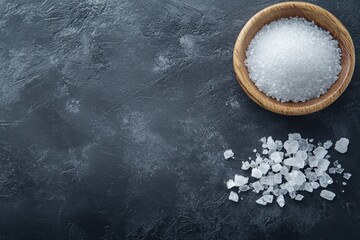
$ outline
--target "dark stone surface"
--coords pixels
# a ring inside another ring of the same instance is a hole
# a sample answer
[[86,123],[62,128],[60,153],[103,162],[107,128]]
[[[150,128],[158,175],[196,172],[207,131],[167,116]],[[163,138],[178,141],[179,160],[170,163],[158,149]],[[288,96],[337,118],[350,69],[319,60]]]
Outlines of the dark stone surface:
[[[232,50],[237,35],[247,20],[260,9],[279,1],[198,0],[1,0],[0,8],[0,239],[269,239],[358,239],[360,232],[360,140],[359,65],[348,89],[336,103],[321,112],[302,117],[285,117],[263,110],[248,99],[235,80],[232,67]],[[345,136],[351,140],[349,152],[345,155],[333,154],[354,175],[345,188],[339,182],[329,188],[339,194],[332,203],[319,198],[319,194],[307,194],[301,203],[289,201],[283,210],[275,204],[265,207],[254,204],[257,195],[249,192],[238,205],[228,201],[224,182],[240,170],[240,162],[251,154],[260,137],[270,135],[282,139],[290,132],[300,132],[303,136],[320,140],[335,139]],[[313,1],[328,9],[340,19],[351,33],[356,47],[360,44],[359,17],[360,1]],[[230,161],[223,160],[223,150],[233,148],[237,159]]]

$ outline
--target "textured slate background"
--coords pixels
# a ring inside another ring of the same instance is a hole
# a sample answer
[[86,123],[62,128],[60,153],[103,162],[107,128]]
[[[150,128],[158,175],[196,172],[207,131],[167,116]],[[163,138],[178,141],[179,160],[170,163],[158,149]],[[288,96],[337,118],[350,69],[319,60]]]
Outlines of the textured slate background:
[[[359,65],[348,89],[336,103],[321,112],[303,117],[285,117],[265,111],[248,99],[236,82],[232,68],[232,51],[237,35],[247,20],[260,9],[280,1],[199,0],[0,0],[0,239],[254,239],[357,239],[360,232],[360,140]],[[241,173],[240,162],[251,154],[260,137],[270,135],[276,138],[285,138],[288,132],[300,132],[303,136],[320,140],[335,139],[345,136],[351,140],[349,152],[345,156],[333,155],[354,175],[346,188],[337,183],[329,188],[339,194],[333,202],[327,202],[315,194],[307,194],[302,202],[288,202],[283,210],[275,204],[265,207],[254,204],[257,195],[249,192],[239,204],[228,201],[224,182],[235,173]],[[318,0],[313,2],[328,9],[340,19],[351,33],[356,47],[360,44],[360,2],[355,0],[339,1]],[[223,160],[222,152],[229,147],[234,150],[237,159],[230,161]]]

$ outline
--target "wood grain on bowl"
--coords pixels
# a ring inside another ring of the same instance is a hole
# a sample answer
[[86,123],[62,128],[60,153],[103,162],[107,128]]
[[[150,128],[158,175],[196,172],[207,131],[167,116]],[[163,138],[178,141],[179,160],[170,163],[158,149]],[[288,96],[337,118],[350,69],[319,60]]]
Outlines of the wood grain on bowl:
[[[255,102],[262,107],[273,112],[285,115],[304,115],[319,111],[330,105],[345,91],[351,80],[354,71],[355,61],[355,51],[352,39],[348,31],[336,17],[326,10],[316,5],[302,2],[286,2],[273,5],[262,10],[256,14],[245,24],[238,37],[234,48],[233,57],[233,63],[236,76],[240,85],[247,95]],[[315,23],[315,24],[328,31],[339,42],[339,46],[342,52],[342,57],[341,61],[342,69],[338,77],[338,79],[326,93],[318,98],[303,102],[296,103],[292,102],[283,103],[267,96],[257,88],[253,82],[249,77],[248,71],[245,65],[246,51],[251,41],[259,30],[265,25],[271,22],[282,18],[295,17],[295,16],[304,18]]]

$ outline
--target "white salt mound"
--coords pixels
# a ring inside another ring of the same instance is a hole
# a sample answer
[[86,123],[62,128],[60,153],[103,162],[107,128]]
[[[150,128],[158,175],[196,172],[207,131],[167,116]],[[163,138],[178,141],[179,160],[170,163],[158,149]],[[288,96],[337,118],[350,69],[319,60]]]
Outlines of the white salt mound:
[[326,31],[317,26],[313,23],[301,18],[294,17],[291,18],[274,21],[262,28],[255,36],[251,42],[247,50],[245,64],[248,69],[250,78],[260,90],[268,96],[282,102],[304,102],[311,99],[316,98],[325,93],[333,84],[336,80],[341,70],[341,51],[336,40]]

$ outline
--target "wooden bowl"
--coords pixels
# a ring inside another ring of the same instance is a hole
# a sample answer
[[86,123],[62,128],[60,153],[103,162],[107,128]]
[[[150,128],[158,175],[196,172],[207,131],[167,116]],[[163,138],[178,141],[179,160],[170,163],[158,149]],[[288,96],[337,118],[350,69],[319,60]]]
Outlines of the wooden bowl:
[[[262,10],[252,17],[245,25],[238,36],[235,46],[233,56],[233,62],[234,68],[238,82],[247,95],[260,106],[273,112],[285,115],[306,115],[323,109],[333,103],[345,90],[351,80],[354,71],[355,61],[355,52],[352,39],[348,31],[338,19],[325,9],[313,4],[301,2],[286,2],[270,6]],[[265,25],[271,22],[282,18],[295,17],[295,16],[302,17],[310,21],[314,21],[315,24],[330,32],[333,37],[338,41],[342,52],[342,57],[341,61],[342,69],[339,75],[338,79],[326,93],[318,98],[303,102],[296,103],[292,102],[283,103],[267,96],[259,90],[249,77],[248,71],[245,65],[246,53],[248,47],[251,41],[259,30]]]

